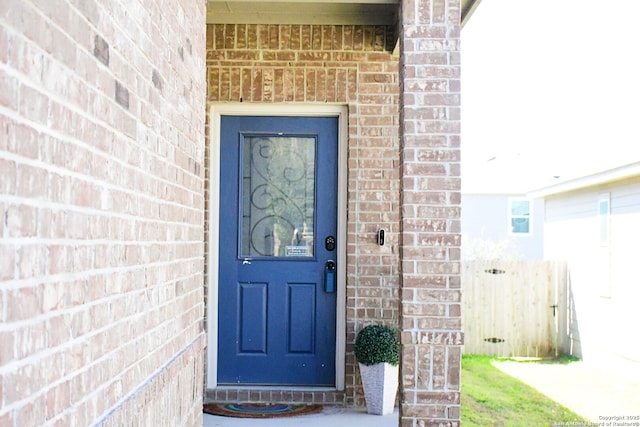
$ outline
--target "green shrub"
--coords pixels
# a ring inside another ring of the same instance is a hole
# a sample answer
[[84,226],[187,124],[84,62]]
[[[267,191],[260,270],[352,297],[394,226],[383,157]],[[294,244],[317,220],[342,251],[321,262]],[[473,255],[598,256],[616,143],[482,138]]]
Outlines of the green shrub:
[[371,365],[385,362],[397,366],[399,362],[399,342],[396,330],[390,327],[382,325],[369,325],[364,328],[358,333],[355,344],[355,355],[358,361],[365,365]]

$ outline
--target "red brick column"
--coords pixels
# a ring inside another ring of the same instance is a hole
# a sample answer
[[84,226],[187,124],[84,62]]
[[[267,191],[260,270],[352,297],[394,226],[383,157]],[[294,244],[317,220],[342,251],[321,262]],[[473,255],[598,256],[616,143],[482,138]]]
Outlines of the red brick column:
[[459,33],[460,0],[403,0],[400,28],[401,57],[400,68],[401,184],[401,293],[402,315],[401,426],[457,426],[460,418],[460,363],[463,340],[461,319],[460,239],[460,76]]

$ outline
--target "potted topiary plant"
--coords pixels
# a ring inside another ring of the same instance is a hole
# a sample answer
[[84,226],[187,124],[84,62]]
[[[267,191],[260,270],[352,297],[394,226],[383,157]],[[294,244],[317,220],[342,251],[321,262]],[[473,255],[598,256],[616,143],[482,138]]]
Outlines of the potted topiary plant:
[[383,325],[368,325],[357,334],[355,345],[355,355],[359,365],[368,413],[379,415],[385,415],[393,412],[398,385],[399,343],[396,329]]

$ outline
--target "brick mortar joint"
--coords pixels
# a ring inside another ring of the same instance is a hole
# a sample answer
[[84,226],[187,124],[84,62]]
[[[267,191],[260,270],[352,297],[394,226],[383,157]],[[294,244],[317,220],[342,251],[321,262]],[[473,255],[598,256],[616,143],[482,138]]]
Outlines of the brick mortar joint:
[[464,344],[464,332],[461,330],[436,330],[406,329],[402,331],[401,338],[401,345],[408,347],[418,347],[422,346],[429,347],[433,346],[452,347],[462,347]]
[[[87,183],[99,185],[105,189],[121,191],[128,194],[139,195],[148,199],[161,201],[165,204],[175,205],[196,210],[189,205],[168,201],[160,196],[152,197],[146,192],[133,189],[124,185],[115,184],[112,180],[98,179],[93,175],[76,172],[63,167],[52,164],[39,158],[35,159],[22,156],[9,152],[1,152],[0,159],[16,162],[16,167],[21,166],[33,167],[48,173],[55,173],[61,176],[80,180]],[[51,132],[51,128],[43,127],[41,133],[57,138],[66,144],[72,143],[79,149],[84,149],[90,153],[120,164],[124,170],[132,170],[150,178],[152,182],[157,181],[187,192],[198,195],[201,193],[187,186],[176,186],[174,182],[157,175],[150,175],[146,169],[129,163],[115,155],[110,155],[89,144],[74,138],[69,138],[57,132]],[[187,175],[200,182],[204,182],[203,178],[190,172],[189,169],[182,168],[174,162],[170,162],[158,155],[156,157],[164,163],[177,169],[188,172]],[[7,194],[2,197],[12,197]],[[28,200],[33,199],[26,197],[23,199]],[[152,150],[143,150],[152,153]],[[33,128],[38,131],[38,126]],[[18,198],[20,196],[12,196]]]
[[[51,319],[63,316],[70,316],[87,311],[93,307],[102,306],[111,302],[115,302],[122,298],[126,298],[129,293],[132,297],[143,292],[139,289],[134,289],[126,293],[119,293],[102,298],[80,305],[65,309],[46,312],[36,317],[32,317],[27,320],[23,320],[3,323],[0,331],[11,331],[17,328],[28,328],[35,325],[36,326]],[[109,323],[102,327],[98,328],[93,328],[90,332],[76,337],[56,347],[47,348],[44,352],[37,353],[26,358],[15,360],[0,367],[0,374],[10,371],[9,367],[14,365],[19,367],[28,365],[31,361],[45,357],[71,347],[79,342],[82,342],[120,325],[130,324],[131,318],[139,318],[139,313],[134,313],[115,322]],[[178,296],[162,305],[155,307],[157,309],[173,304],[173,301],[201,291],[200,287],[195,285],[187,292]],[[196,279],[199,273],[194,273],[187,276],[183,276],[177,280],[192,279]],[[168,286],[173,286],[174,280],[172,280],[159,284],[153,287]],[[33,288],[30,284],[23,286],[17,286],[6,289],[10,290],[15,290],[23,288]],[[174,319],[168,319],[160,325],[145,332],[145,334],[159,328],[165,323]],[[43,284],[42,280],[34,280],[33,284],[39,285]],[[85,366],[89,368],[91,364],[99,362],[100,358]],[[50,282],[44,284],[59,283],[61,282]],[[111,352],[102,356],[108,356]],[[75,279],[70,279],[70,281],[75,281]]]
[[[171,358],[167,361],[142,382],[139,384],[125,396],[118,401],[93,423],[95,425],[99,425],[104,423],[123,406],[144,391],[144,389],[153,384],[155,380],[161,376],[165,372],[184,355],[197,345],[198,341],[203,341],[203,345],[206,345],[206,335],[202,330],[195,338]],[[202,352],[195,352],[200,357],[204,357]]]

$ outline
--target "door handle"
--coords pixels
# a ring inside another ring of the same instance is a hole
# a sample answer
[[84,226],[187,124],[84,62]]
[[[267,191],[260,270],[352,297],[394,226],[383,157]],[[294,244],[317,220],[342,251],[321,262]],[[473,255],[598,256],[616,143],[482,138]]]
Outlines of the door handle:
[[332,260],[328,260],[325,266],[325,292],[330,293],[334,293],[336,290],[336,263]]

